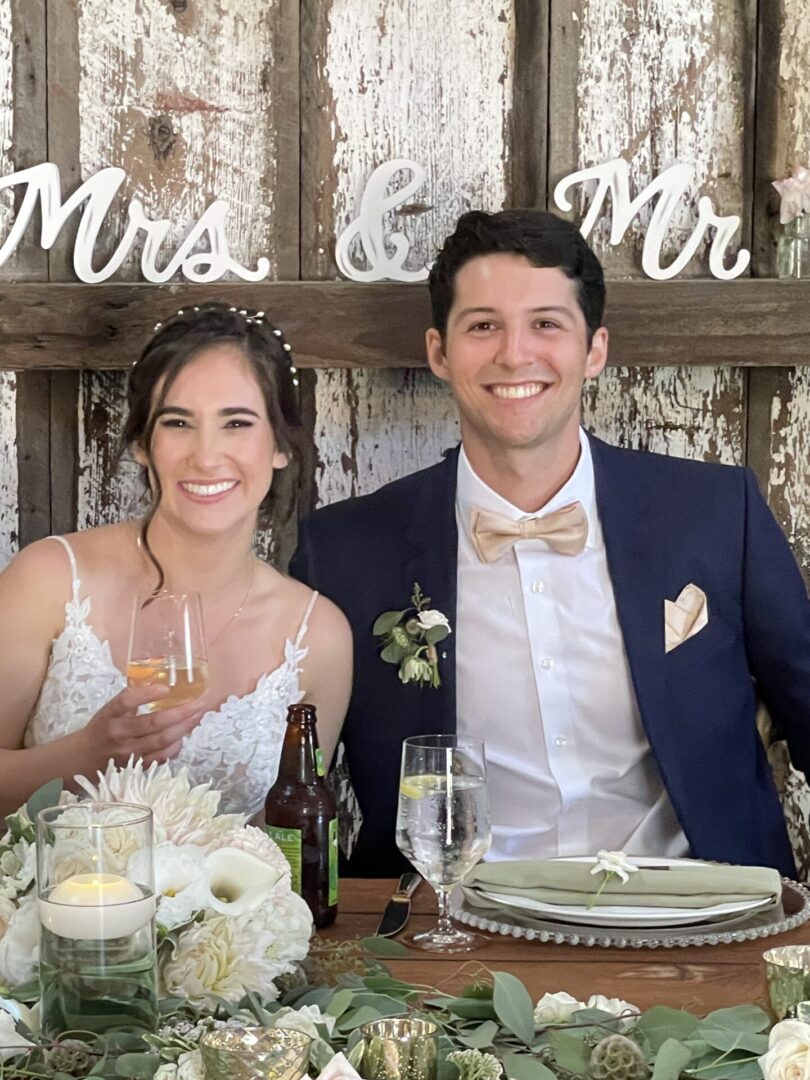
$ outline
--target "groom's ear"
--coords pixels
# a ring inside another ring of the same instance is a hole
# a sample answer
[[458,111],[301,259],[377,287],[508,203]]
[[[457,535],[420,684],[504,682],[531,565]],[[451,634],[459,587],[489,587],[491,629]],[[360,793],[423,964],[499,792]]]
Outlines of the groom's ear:
[[425,340],[428,363],[433,373],[440,379],[444,381],[449,381],[449,377],[442,336],[436,327],[431,327],[426,332]]

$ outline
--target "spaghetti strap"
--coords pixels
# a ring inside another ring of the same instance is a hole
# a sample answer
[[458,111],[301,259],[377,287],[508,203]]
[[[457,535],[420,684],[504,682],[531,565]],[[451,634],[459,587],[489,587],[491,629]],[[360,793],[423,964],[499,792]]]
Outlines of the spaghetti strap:
[[54,535],[47,538],[57,541],[63,545],[68,555],[70,563],[72,579],[72,592],[74,601],[78,600],[80,592],[81,585],[79,577],[75,555],[70,544],[63,536]]
[[317,591],[313,591],[306,609],[297,635],[294,644],[297,649],[299,647],[308,627],[308,621],[311,615],[315,603],[319,595]]

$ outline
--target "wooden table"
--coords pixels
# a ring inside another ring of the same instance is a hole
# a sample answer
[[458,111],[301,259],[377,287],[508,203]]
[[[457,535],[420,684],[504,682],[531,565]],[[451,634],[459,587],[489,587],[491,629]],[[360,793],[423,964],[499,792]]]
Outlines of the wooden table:
[[[385,961],[393,973],[407,981],[441,987],[445,992],[455,992],[472,979],[479,966],[512,972],[523,981],[535,1001],[545,992],[565,990],[581,1000],[595,993],[622,998],[644,1009],[660,1003],[702,1014],[716,1008],[745,1003],[767,1004],[761,953],[771,946],[797,943],[810,944],[810,922],[781,936],[729,945],[663,949],[613,949],[559,945],[491,935],[489,945],[469,955],[443,957],[413,949],[408,958]],[[333,940],[372,935],[395,882],[387,880],[342,879],[338,920],[321,934]],[[436,903],[433,892],[423,882],[413,900],[409,931],[427,928],[435,922]]]

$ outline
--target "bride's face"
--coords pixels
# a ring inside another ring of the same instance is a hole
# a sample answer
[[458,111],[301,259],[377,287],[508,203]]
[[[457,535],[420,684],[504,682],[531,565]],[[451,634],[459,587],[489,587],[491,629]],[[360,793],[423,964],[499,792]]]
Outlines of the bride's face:
[[[209,534],[230,531],[247,523],[253,529],[260,505],[270,487],[274,471],[287,465],[286,456],[277,449],[263,394],[246,358],[236,345],[218,344],[204,349],[178,373],[156,415],[151,447],[151,466],[161,482],[160,515],[193,531]],[[156,386],[154,401],[160,399],[161,385]],[[140,463],[145,464],[145,455],[141,454]]]

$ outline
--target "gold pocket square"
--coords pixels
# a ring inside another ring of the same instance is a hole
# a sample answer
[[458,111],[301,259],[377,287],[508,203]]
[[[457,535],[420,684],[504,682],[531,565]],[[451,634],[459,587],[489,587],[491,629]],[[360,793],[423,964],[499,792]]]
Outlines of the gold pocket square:
[[703,629],[708,624],[708,608],[706,595],[697,585],[689,584],[681,592],[675,602],[665,599],[665,652],[668,653]]

